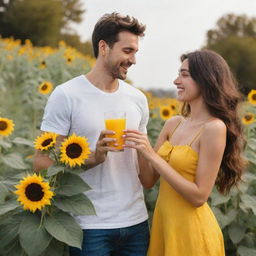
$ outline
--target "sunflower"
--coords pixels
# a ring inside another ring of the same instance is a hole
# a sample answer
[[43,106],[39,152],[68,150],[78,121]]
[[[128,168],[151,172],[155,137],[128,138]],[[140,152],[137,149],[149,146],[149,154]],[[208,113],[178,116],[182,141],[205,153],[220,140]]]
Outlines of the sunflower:
[[157,118],[157,114],[153,111],[150,111],[149,116],[151,119],[156,118]]
[[66,56],[67,65],[68,64],[69,64],[73,62],[74,58],[72,55],[70,55]]
[[39,66],[40,69],[45,69],[46,67],[46,63],[43,59],[43,62],[42,60]]
[[41,150],[41,151],[50,149],[51,148],[55,145],[57,136],[57,134],[49,132],[46,132],[36,138],[34,142],[35,146],[35,148]]
[[256,104],[256,90],[251,90],[249,94],[248,95],[248,101],[252,104]]
[[41,176],[39,174],[39,176],[35,174],[33,175],[29,175],[21,180],[19,184],[15,186],[17,189],[14,193],[18,195],[18,197],[17,201],[19,201],[23,206],[24,210],[29,210],[33,212],[35,212],[37,209],[40,210],[46,205],[50,205],[51,204],[50,199],[52,198],[53,194],[53,193],[50,189],[49,183],[48,182],[44,182]]
[[160,106],[160,116],[163,120],[167,120],[168,119],[172,116],[173,116],[173,110],[168,106]]
[[12,120],[5,118],[1,118],[0,116],[0,135],[4,136],[8,136],[13,132],[14,128],[14,124]]
[[52,83],[50,82],[42,82],[39,86],[38,91],[42,94],[48,94],[52,91],[53,87]]
[[89,156],[90,152],[89,143],[88,143],[86,138],[78,136],[74,134],[69,137],[62,142],[60,149],[61,154],[60,157],[60,161],[65,164],[70,165],[68,166],[73,167],[77,165],[81,166],[84,162]]
[[255,120],[254,114],[250,113],[246,113],[242,118],[242,123],[246,125],[252,124]]

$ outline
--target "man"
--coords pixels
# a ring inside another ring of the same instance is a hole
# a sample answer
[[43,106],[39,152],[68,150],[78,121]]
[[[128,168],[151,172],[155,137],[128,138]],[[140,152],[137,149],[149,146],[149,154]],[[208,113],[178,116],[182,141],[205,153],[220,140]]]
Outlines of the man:
[[[72,247],[70,251],[72,256],[108,256],[113,255],[122,256],[145,256],[147,251],[149,232],[148,233],[147,215],[141,183],[146,179],[146,175],[139,172],[137,154],[134,149],[126,149],[122,152],[112,152],[114,148],[108,147],[107,143],[114,140],[105,136],[112,133],[104,129],[104,112],[114,110],[126,112],[127,128],[140,130],[145,133],[148,120],[148,109],[146,97],[140,91],[124,82],[126,78],[128,69],[131,65],[136,63],[135,55],[138,50],[138,38],[144,36],[145,26],[139,23],[135,18],[116,13],[104,15],[95,26],[92,37],[94,52],[96,59],[96,64],[88,74],[76,77],[57,87],[49,98],[44,115],[41,130],[59,133],[58,141],[62,140],[72,133],[87,137],[93,152],[84,165],[87,171],[80,175],[89,184],[92,189],[86,193],[94,205],[97,216],[80,216],[76,218],[84,233],[82,250]],[[37,151],[34,165],[36,172],[51,165],[53,161]]]

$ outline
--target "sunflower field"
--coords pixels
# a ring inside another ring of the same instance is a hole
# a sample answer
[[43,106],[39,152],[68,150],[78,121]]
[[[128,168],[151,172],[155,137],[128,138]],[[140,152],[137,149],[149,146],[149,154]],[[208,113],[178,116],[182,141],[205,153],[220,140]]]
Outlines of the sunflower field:
[[[40,134],[39,130],[44,108],[51,91],[58,85],[78,75],[87,73],[94,64],[95,60],[60,42],[58,48],[44,47],[34,47],[28,39],[22,46],[21,41],[10,39],[0,39],[0,175],[0,256],[56,256],[69,255],[68,246],[81,247],[82,232],[72,215],[96,214],[93,205],[83,192],[92,189],[80,178],[79,173],[83,171],[82,164],[88,157],[90,153],[90,146],[85,138],[73,134],[58,146],[57,135],[52,133]],[[233,189],[229,195],[223,197],[214,189],[209,202],[219,222],[224,234],[227,255],[236,255],[245,256],[256,255],[256,90],[252,90],[240,107],[241,117],[247,142],[244,151],[244,155],[248,162],[247,170],[243,177],[243,181],[238,189]],[[143,91],[148,100],[150,112],[150,118],[148,126],[148,134],[153,145],[165,121],[172,116],[180,113],[181,105],[175,98],[169,98],[157,97],[148,91]],[[32,160],[36,149],[40,150],[54,161],[54,165],[39,174],[33,173]],[[145,191],[145,198],[149,214],[151,220],[158,191],[158,183],[153,188]]]

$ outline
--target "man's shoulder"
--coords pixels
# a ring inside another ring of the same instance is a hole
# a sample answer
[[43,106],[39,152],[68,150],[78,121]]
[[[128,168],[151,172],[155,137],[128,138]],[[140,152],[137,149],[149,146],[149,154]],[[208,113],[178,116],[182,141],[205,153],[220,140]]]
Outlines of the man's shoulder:
[[84,82],[83,79],[83,75],[79,75],[79,76],[74,77],[69,80],[66,81],[58,85],[59,88],[63,88],[63,89],[71,87],[73,87],[77,86],[83,82]]
[[145,94],[139,89],[128,83],[124,81],[121,81],[124,89],[128,92],[129,92],[134,95],[138,95],[137,96],[142,98],[146,98]]

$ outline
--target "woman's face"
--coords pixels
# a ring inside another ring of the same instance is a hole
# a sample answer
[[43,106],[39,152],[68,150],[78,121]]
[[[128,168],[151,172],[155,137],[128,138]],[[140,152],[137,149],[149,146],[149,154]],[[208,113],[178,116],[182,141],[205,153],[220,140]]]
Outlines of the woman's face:
[[188,61],[186,58],[182,63],[181,67],[180,68],[178,77],[174,80],[174,84],[176,85],[178,93],[177,96],[177,100],[184,102],[190,103],[192,101],[200,97],[201,97],[201,93],[199,87],[196,82],[195,82],[191,76],[189,70],[189,66]]

